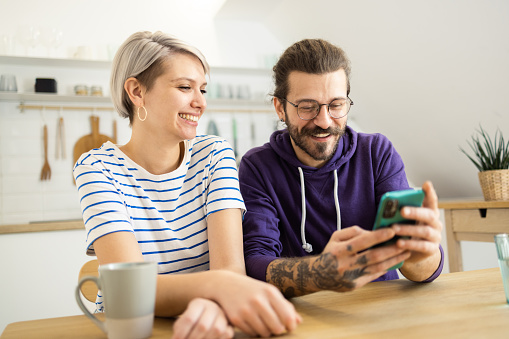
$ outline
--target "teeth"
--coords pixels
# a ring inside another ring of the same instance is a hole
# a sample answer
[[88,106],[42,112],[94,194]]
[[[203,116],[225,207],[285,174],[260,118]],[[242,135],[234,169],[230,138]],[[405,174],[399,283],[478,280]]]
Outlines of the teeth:
[[192,121],[194,122],[198,122],[199,118],[198,116],[187,114],[179,114],[180,117],[186,120]]
[[319,134],[316,134],[313,136],[321,138],[326,137],[330,135],[330,133],[323,133]]

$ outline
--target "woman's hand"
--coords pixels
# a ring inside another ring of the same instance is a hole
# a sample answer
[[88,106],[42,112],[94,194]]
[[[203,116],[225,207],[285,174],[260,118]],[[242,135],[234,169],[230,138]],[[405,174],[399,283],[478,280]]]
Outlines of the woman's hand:
[[234,334],[233,327],[229,325],[226,316],[220,306],[214,302],[203,298],[194,298],[189,304],[187,308],[181,316],[176,321],[173,328],[173,339],[200,339],[204,338],[211,339],[224,339],[233,338]]
[[302,320],[300,316],[296,311],[292,303],[285,299],[281,293],[276,287],[264,282],[259,281],[249,277],[226,271],[222,271],[223,275],[228,275],[217,282],[213,279],[208,282],[209,288],[214,290],[212,297],[222,308],[226,314],[229,322],[250,336],[255,336],[268,337],[272,335],[277,335],[294,330]]

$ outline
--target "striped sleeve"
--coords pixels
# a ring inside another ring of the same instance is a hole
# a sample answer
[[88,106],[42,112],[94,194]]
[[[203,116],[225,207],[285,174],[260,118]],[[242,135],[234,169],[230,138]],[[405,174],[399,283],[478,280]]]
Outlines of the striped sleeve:
[[99,161],[94,161],[93,156],[89,155],[86,161],[79,161],[73,170],[80,201],[83,218],[86,230],[86,243],[88,255],[95,255],[92,242],[104,235],[116,232],[133,232],[130,218],[126,208],[122,193],[116,184],[115,180],[108,169],[101,167]]

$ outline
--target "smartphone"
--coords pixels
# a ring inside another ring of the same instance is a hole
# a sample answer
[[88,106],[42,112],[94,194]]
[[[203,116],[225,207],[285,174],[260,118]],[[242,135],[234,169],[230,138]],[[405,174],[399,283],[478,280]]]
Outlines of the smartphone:
[[[406,189],[408,190],[394,191],[385,193],[382,197],[379,204],[373,230],[379,229],[384,227],[388,227],[395,223],[400,224],[415,224],[415,220],[410,220],[402,217],[400,212],[402,207],[406,206],[419,207],[422,205],[424,198],[424,192],[420,189]],[[393,244],[401,237],[396,235],[395,237],[385,242],[376,245],[372,248]],[[390,270],[399,268],[404,264],[402,262],[390,268]]]

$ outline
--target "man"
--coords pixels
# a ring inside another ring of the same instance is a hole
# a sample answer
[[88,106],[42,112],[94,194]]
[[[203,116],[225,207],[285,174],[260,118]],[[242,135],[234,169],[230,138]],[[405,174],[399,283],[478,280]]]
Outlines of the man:
[[[436,194],[430,182],[424,184],[425,199],[422,207],[401,209],[403,217],[417,220],[417,225],[394,225],[390,228],[372,231],[378,204],[384,192],[409,189],[402,159],[384,135],[358,133],[347,126],[347,115],[353,103],[350,99],[350,65],[344,51],[326,41],[306,39],[296,43],[287,49],[274,67],[274,106],[279,118],[289,128],[273,133],[268,144],[250,150],[242,159],[239,170],[240,187],[247,209],[243,223],[246,267],[248,275],[275,285],[288,297],[298,296],[321,290],[348,291],[358,288],[371,281],[397,279],[397,272],[388,269],[404,260],[400,272],[409,279],[418,282],[430,282],[440,274],[443,266],[443,252],[440,246],[442,224],[439,219]],[[396,235],[412,237],[406,240],[400,239],[394,244],[370,249],[375,245],[390,239]]]

